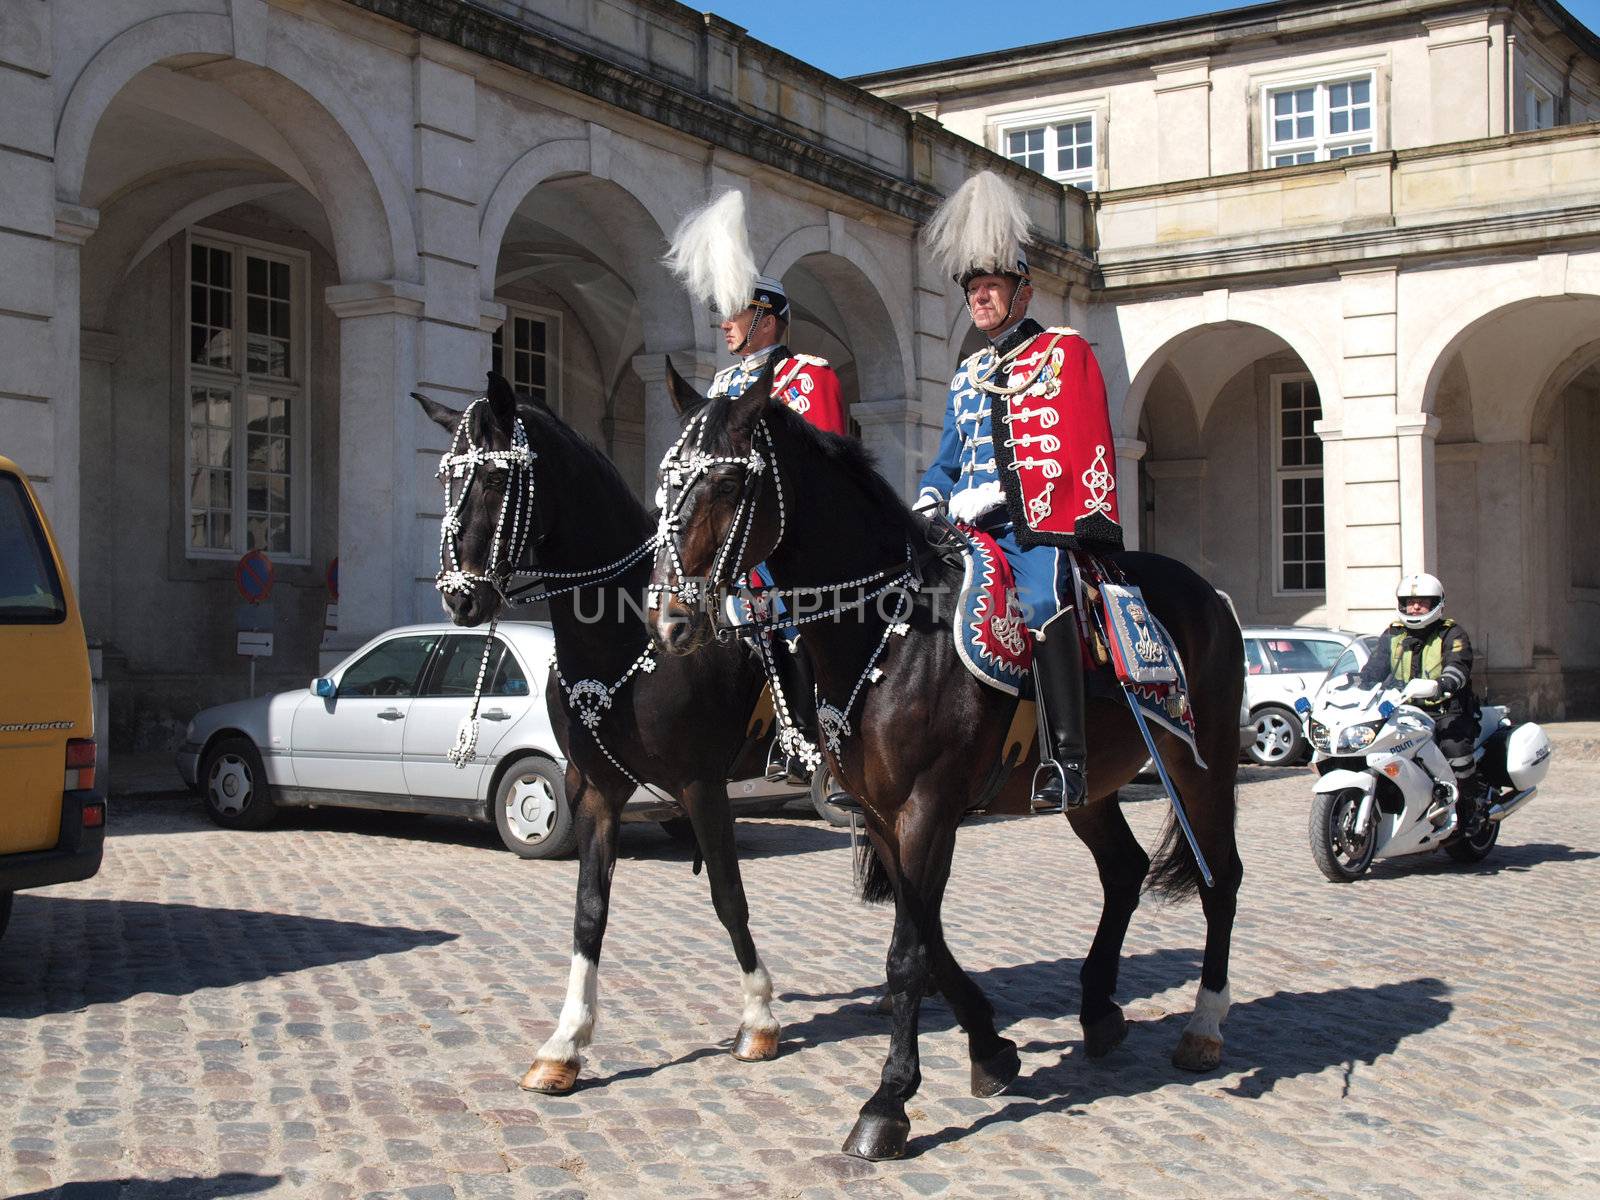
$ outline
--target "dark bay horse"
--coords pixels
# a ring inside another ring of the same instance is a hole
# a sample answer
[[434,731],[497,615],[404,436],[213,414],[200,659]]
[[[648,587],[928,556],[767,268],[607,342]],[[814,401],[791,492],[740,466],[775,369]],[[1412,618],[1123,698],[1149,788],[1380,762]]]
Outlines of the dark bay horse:
[[[901,1155],[910,1132],[905,1105],[920,1085],[917,1037],[919,1003],[930,990],[942,991],[969,1038],[972,1092],[999,1093],[1021,1069],[1014,1044],[996,1032],[990,1003],[951,955],[941,925],[941,899],[949,876],[957,826],[1001,751],[1017,701],[978,682],[957,659],[947,613],[936,615],[920,595],[961,582],[953,567],[921,564],[929,533],[854,442],[817,432],[756,386],[737,401],[700,399],[674,374],[679,409],[694,412],[661,468],[665,499],[652,584],[652,625],[659,645],[672,653],[711,652],[714,608],[700,601],[763,559],[795,615],[805,601],[834,616],[802,625],[801,642],[813,664],[822,725],[837,732],[828,757],[839,779],[861,801],[879,875],[875,896],[895,900],[896,918],[887,963],[893,1018],[890,1052],[878,1088],[865,1105],[843,1149],[871,1160]],[[1153,868],[1114,800],[1146,759],[1145,746],[1125,705],[1100,701],[1088,706],[1089,803],[1068,813],[1071,826],[1094,854],[1105,898],[1100,923],[1082,968],[1081,1019],[1090,1056],[1104,1055],[1126,1036],[1125,1020],[1113,997],[1125,932],[1144,885],[1173,898],[1199,890],[1208,928],[1197,1006],[1172,1059],[1180,1068],[1210,1070],[1220,1062],[1231,934],[1242,871],[1234,836],[1237,719],[1243,684],[1241,631],[1220,595],[1191,569],[1157,555],[1129,552],[1110,556],[1173,635],[1186,666],[1204,771],[1172,735],[1162,735],[1164,753],[1215,881],[1204,886],[1193,853],[1170,823]],[[880,591],[909,565],[922,575],[920,593]]]
[[[597,977],[615,863],[621,810],[640,780],[674,795],[687,812],[707,868],[714,907],[730,937],[742,975],[742,1020],[732,1053],[746,1062],[776,1057],[779,1026],[771,1011],[772,983],[752,940],[725,785],[764,679],[753,657],[737,643],[691,658],[654,656],[643,612],[654,523],[607,457],[545,407],[516,397],[506,379],[491,372],[487,395],[463,413],[413,393],[429,417],[450,432],[453,448],[444,468],[449,510],[442,546],[441,588],[454,623],[473,627],[500,615],[512,570],[541,574],[550,593],[572,582],[563,573],[604,577],[549,600],[558,664],[551,671],[546,696],[554,732],[567,759],[566,792],[574,811],[579,851],[573,955],[566,999],[557,1027],[522,1080],[523,1088],[559,1094],[575,1086],[581,1050],[592,1041],[597,1005]],[[622,561],[641,548],[646,551],[620,572],[593,571]],[[576,697],[562,686],[560,676],[584,689]],[[627,678],[601,701],[598,694]]]

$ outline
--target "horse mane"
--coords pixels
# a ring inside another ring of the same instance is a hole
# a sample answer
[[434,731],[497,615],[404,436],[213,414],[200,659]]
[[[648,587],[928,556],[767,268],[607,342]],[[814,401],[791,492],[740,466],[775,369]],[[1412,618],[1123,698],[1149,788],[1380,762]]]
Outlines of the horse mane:
[[[914,513],[878,469],[876,456],[857,439],[820,430],[784,404],[773,404],[765,411],[765,419],[780,426],[786,434],[805,443],[810,450],[826,460],[867,496],[876,514],[896,525],[896,531],[914,546],[925,544],[928,536],[928,522]],[[704,406],[689,415],[685,422],[702,413],[706,419],[701,432],[701,447],[709,451],[725,453],[732,450],[728,424],[731,406],[726,395],[708,399]]]
[[563,460],[578,464],[583,477],[592,479],[597,472],[601,478],[593,481],[610,487],[622,498],[620,502],[626,505],[625,514],[643,521],[647,516],[647,511],[610,457],[589,439],[549,409],[529,401],[519,400],[517,411],[525,424],[559,440],[564,451]]

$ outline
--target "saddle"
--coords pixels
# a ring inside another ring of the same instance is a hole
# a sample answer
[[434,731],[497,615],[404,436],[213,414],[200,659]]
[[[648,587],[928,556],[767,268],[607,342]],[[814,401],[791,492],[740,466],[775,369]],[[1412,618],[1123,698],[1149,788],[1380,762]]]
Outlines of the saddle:
[[[1146,719],[1177,735],[1189,748],[1199,766],[1205,766],[1196,746],[1194,717],[1180,654],[1171,636],[1147,606],[1140,591],[1106,560],[1081,550],[1070,550],[1077,620],[1090,694],[1137,705]],[[970,672],[984,684],[1025,700],[1031,698],[1033,641],[1019,608],[1011,569],[993,537],[978,528],[962,524],[952,526],[961,546],[964,575],[951,624],[957,654]]]

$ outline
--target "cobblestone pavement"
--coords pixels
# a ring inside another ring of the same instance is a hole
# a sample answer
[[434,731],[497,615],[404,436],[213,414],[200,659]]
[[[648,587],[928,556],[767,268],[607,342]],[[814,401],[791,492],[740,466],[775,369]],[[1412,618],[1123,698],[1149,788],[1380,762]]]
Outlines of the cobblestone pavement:
[[[737,967],[687,854],[651,825],[626,829],[601,980],[601,1020],[579,1092],[557,1099],[519,1092],[516,1082],[558,1013],[567,973],[575,863],[526,863],[497,848],[493,834],[446,822],[362,813],[309,812],[254,836],[211,828],[195,801],[172,795],[123,804],[98,878],[20,896],[0,956],[0,1175],[6,1196],[73,1198],[276,1195],[321,1197],[682,1196],[795,1197],[1038,1196],[1042,1197],[1600,1195],[1600,817],[1590,764],[1558,764],[1541,798],[1506,824],[1501,847],[1476,870],[1432,860],[1383,865],[1354,886],[1325,884],[1306,850],[1307,774],[1245,771],[1239,828],[1245,865],[1223,1069],[1192,1077],[1167,1063],[1192,1001],[1204,929],[1198,904],[1144,905],[1130,932],[1119,995],[1137,1024],[1109,1059],[1086,1062],[1076,1021],[1077,969],[1100,905],[1091,859],[1058,816],[976,822],[963,830],[945,914],[953,946],[1023,1050],[1023,1073],[1007,1095],[982,1101],[968,1095],[965,1040],[939,1002],[924,1007],[923,1074],[907,1161],[871,1165],[837,1153],[886,1051],[886,1022],[868,1007],[881,976],[891,914],[851,900],[847,836],[811,820],[757,820],[740,826],[756,938],[777,982],[784,1051],[775,1063],[741,1065],[725,1053],[738,1019]],[[1127,811],[1148,845],[1164,812],[1144,787]]]

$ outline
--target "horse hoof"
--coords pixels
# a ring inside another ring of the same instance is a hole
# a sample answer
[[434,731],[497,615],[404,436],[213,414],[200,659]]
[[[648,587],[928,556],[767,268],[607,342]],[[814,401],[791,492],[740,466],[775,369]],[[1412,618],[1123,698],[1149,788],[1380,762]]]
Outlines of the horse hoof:
[[1083,1025],[1086,1054],[1092,1059],[1104,1057],[1124,1041],[1128,1032],[1128,1025],[1120,1008],[1113,1008],[1110,1012],[1092,1022]]
[[755,1029],[745,1026],[741,1026],[731,1052],[733,1057],[741,1061],[750,1062],[767,1061],[776,1058],[778,1053],[779,1028],[763,1029]]
[[1000,1094],[1020,1073],[1020,1061],[1015,1044],[1007,1039],[1001,1039],[1003,1046],[987,1059],[971,1061],[971,1094],[976,1097],[988,1097]]
[[1196,1072],[1206,1072],[1216,1069],[1221,1061],[1223,1044],[1221,1039],[1185,1032],[1182,1037],[1172,1057],[1172,1064],[1181,1069]]
[[843,1152],[870,1161],[877,1161],[900,1158],[904,1155],[910,1131],[910,1121],[904,1117],[888,1117],[863,1113],[844,1143]]
[[520,1084],[521,1089],[548,1094],[566,1094],[574,1088],[579,1070],[579,1062],[564,1062],[549,1060],[536,1060],[523,1077]]

